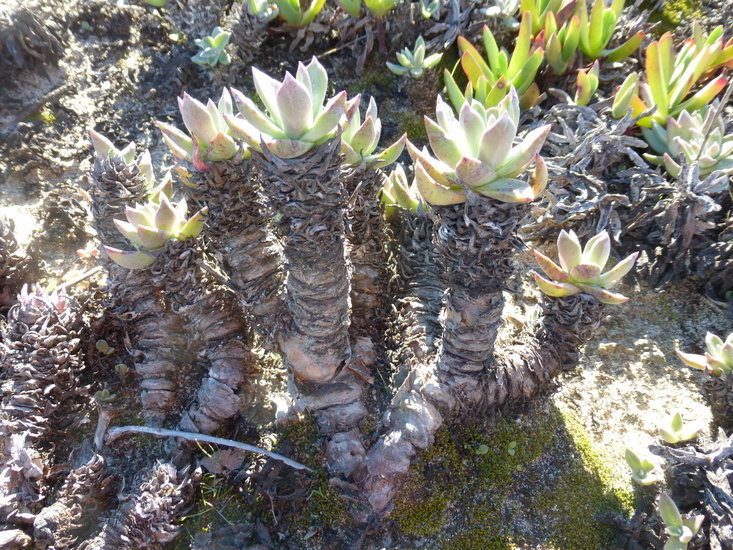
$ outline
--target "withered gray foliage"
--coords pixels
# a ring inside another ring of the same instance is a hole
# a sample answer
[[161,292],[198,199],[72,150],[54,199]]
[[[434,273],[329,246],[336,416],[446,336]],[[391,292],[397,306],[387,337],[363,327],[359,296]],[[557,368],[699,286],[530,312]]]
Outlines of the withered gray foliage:
[[[543,147],[543,156],[548,164],[549,180],[547,191],[533,206],[534,221],[523,228],[524,234],[533,239],[552,240],[560,228],[573,229],[582,237],[589,237],[605,229],[617,238],[621,225],[617,208],[629,206],[629,200],[621,188],[614,192],[609,187],[609,180],[620,167],[627,167],[630,163],[638,167],[647,167],[646,163],[633,148],[637,147],[646,148],[646,142],[626,134],[633,123],[629,115],[620,120],[612,120],[608,114],[599,114],[592,107],[557,103],[543,116],[532,123],[531,127],[552,123],[552,128]],[[527,116],[536,116],[540,111],[536,108]]]
[[10,76],[10,69],[20,70],[44,65],[57,63],[63,53],[62,34],[56,22],[47,14],[40,14],[30,6],[10,0],[11,2],[0,7],[0,66],[6,71],[6,75]]

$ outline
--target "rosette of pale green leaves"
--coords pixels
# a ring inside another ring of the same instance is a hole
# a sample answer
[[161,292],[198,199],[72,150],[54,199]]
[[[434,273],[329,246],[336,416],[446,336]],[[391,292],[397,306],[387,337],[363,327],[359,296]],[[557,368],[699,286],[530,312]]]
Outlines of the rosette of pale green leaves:
[[665,128],[653,119],[650,128],[641,128],[647,142],[659,155],[644,154],[644,157],[651,163],[664,166],[673,177],[678,177],[681,171],[681,167],[678,161],[683,157],[688,165],[697,160],[701,177],[705,177],[715,171],[720,171],[727,175],[733,174],[733,134],[725,135],[725,122],[722,116],[717,115],[717,101],[707,108],[706,116],[699,112],[691,113],[684,111],[676,118],[669,117]]
[[381,199],[382,203],[387,207],[398,207],[415,213],[423,202],[414,180],[412,185],[409,184],[404,169],[401,164],[397,164],[385,180],[382,188]]
[[341,151],[344,155],[344,165],[355,167],[363,164],[368,168],[381,168],[395,162],[403,151],[406,139],[406,134],[390,146],[378,153],[376,151],[381,134],[382,124],[378,116],[376,101],[371,97],[362,122],[359,108],[361,100],[361,93],[345,103],[345,111],[340,123],[342,128],[341,139]]
[[218,64],[227,65],[231,64],[231,57],[226,51],[226,46],[228,45],[231,33],[222,29],[217,26],[210,35],[203,38],[194,40],[195,44],[199,49],[199,52],[191,58],[194,63],[214,67]]
[[305,27],[311,24],[316,17],[321,12],[326,0],[313,0],[301,3],[300,0],[273,0],[276,6],[279,14],[287,23],[299,27]]
[[186,93],[177,99],[182,118],[188,134],[167,123],[156,120],[156,124],[161,131],[165,142],[176,159],[190,161],[196,170],[207,172],[210,168],[207,163],[228,160],[234,157],[239,151],[239,147],[233,137],[224,117],[234,114],[230,93],[225,88],[217,104],[209,99],[206,105],[197,100]]
[[[415,164],[415,179],[417,187],[426,202],[435,205],[448,205],[465,202],[467,190],[504,202],[523,203],[533,201],[544,189],[547,182],[547,168],[539,153],[550,128],[549,124],[531,131],[515,145],[520,111],[516,90],[512,90],[496,107],[486,108],[476,100],[466,101],[461,108],[457,118],[449,105],[438,96],[436,110],[436,122],[425,116],[425,124],[430,144],[434,157],[425,149],[421,151],[408,141],[408,150]],[[534,162],[535,166],[534,177],[528,182],[517,178]]]
[[261,152],[263,144],[273,154],[284,159],[298,157],[337,134],[340,120],[345,110],[346,92],[340,92],[324,105],[328,81],[327,72],[314,56],[308,65],[299,62],[295,78],[288,72],[283,81],[279,82],[253,67],[253,77],[257,94],[266,110],[261,110],[251,99],[238,90],[232,89],[232,95],[240,113],[237,117],[225,114],[224,118],[234,134],[255,150]]
[[729,376],[733,370],[733,333],[729,334],[725,341],[715,334],[709,332],[706,334],[705,341],[707,350],[704,355],[686,353],[676,349],[677,355],[686,365],[696,369],[703,370],[715,376]]
[[681,515],[673,500],[663,491],[658,500],[658,508],[659,514],[665,525],[665,532],[670,536],[664,546],[664,550],[686,550],[689,543],[699,530],[704,520],[705,516],[701,515]]
[[202,231],[204,219],[207,209],[205,208],[188,218],[186,200],[182,199],[176,204],[171,203],[165,192],[160,192],[144,205],[136,203],[133,207],[126,207],[126,221],[114,219],[115,227],[136,247],[135,251],[125,251],[107,246],[103,247],[108,256],[116,263],[129,269],[142,269],[154,263],[158,253],[171,238],[181,241],[195,237]]
[[390,71],[399,76],[407,74],[416,79],[421,77],[425,70],[431,68],[439,63],[442,57],[442,53],[437,53],[426,56],[426,45],[422,36],[419,36],[416,41],[414,51],[406,47],[396,54],[399,65],[389,62],[385,62]]
[[546,279],[535,271],[534,276],[542,292],[552,297],[563,297],[581,293],[589,294],[604,304],[617,304],[625,302],[628,298],[609,290],[633,268],[638,252],[627,257],[606,273],[602,273],[610,255],[610,239],[607,232],[604,231],[591,238],[582,249],[577,236],[572,230],[568,232],[562,230],[557,241],[557,248],[560,266],[538,251],[534,250],[535,257],[540,267],[550,279]]

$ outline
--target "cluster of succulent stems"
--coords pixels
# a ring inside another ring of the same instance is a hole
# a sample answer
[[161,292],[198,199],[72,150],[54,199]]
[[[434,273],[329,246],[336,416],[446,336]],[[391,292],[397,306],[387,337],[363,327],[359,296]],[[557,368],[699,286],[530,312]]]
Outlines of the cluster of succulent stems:
[[[635,255],[602,273],[611,253],[608,234],[598,234],[582,249],[575,234],[562,232],[558,244],[560,265],[536,251],[539,264],[550,279],[536,276],[545,297],[541,319],[528,335],[528,346],[504,350],[495,349],[507,285],[513,276],[512,257],[522,245],[517,231],[529,205],[545,188],[548,172],[539,153],[550,126],[522,134],[519,125],[519,94],[513,89],[493,108],[469,99],[455,113],[439,96],[435,121],[425,118],[431,150],[419,148],[404,137],[380,150],[381,124],[373,97],[361,118],[360,99],[341,92],[326,100],[328,77],[316,58],[279,81],[253,68],[254,83],[260,104],[238,90],[225,90],[218,103],[204,104],[185,94],[179,101],[185,132],[167,123],[157,122],[177,163],[175,173],[186,185],[175,186],[167,175],[158,185],[147,156],[116,148],[99,134],[92,134],[96,151],[92,211],[104,247],[113,305],[132,330],[146,421],[210,434],[237,413],[238,398],[257,371],[248,348],[251,330],[279,355],[288,371],[294,409],[312,413],[325,442],[325,457],[330,471],[361,486],[367,504],[364,513],[386,513],[415,453],[428,447],[445,419],[475,408],[504,409],[538,394],[559,372],[576,364],[579,349],[600,323],[605,304],[621,303],[627,298],[608,290],[633,267]],[[378,411],[373,384],[388,362],[387,355],[400,362],[392,367],[396,386],[376,437],[362,432],[363,420]],[[199,233],[205,237],[227,286],[207,274]],[[388,174],[382,169],[396,161],[406,144],[414,163],[412,184],[401,165]],[[179,386],[181,371],[201,380],[199,389]],[[403,283],[391,297],[386,284],[394,270]],[[387,326],[390,297],[399,305],[392,327]],[[385,236],[395,234],[398,248],[387,250]],[[181,402],[194,403],[182,412]],[[404,351],[386,354],[387,347]]]

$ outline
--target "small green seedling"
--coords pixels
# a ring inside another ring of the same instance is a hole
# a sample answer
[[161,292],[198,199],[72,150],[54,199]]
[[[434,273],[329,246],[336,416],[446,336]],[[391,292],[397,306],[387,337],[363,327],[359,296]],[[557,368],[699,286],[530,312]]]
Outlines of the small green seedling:
[[665,532],[670,536],[665,545],[663,550],[686,550],[689,543],[699,530],[704,519],[704,515],[681,515],[677,507],[670,497],[663,491],[658,499],[658,508],[659,514],[665,524]]
[[225,50],[230,38],[231,33],[223,30],[219,27],[215,27],[211,35],[194,41],[196,46],[201,50],[191,58],[194,63],[207,66],[214,67],[219,64],[223,65],[227,65],[231,63],[231,57]]
[[663,440],[670,444],[674,444],[694,439],[702,430],[702,426],[696,423],[685,424],[681,414],[677,411],[665,420],[664,424],[660,426],[660,430]]
[[389,62],[386,63],[390,71],[400,76],[407,74],[416,79],[421,77],[425,70],[431,68],[439,63],[442,57],[442,53],[437,53],[426,56],[426,45],[422,36],[419,36],[416,41],[414,51],[408,48],[404,48],[396,54],[399,65]]
[[625,458],[628,465],[632,471],[632,479],[640,485],[645,486],[656,483],[662,479],[662,471],[652,462],[645,458],[641,458],[631,450],[627,448],[625,452]]

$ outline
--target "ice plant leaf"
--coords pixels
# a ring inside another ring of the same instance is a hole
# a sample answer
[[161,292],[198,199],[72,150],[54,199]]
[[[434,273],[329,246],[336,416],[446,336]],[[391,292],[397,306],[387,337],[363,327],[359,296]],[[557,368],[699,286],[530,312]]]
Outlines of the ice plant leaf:
[[569,296],[580,293],[580,289],[574,285],[568,283],[554,282],[546,279],[536,272],[532,273],[541,291],[545,294],[552,297],[556,297],[556,298]]
[[143,251],[124,251],[111,247],[103,246],[103,248],[111,260],[123,267],[130,269],[142,269],[153,264],[155,260],[155,257]]
[[292,139],[300,138],[311,126],[313,122],[313,104],[310,95],[310,91],[301,83],[296,80],[289,72],[276,93],[275,98],[278,110],[282,119],[282,127],[288,137]]
[[534,248],[533,252],[540,268],[551,278],[559,282],[567,282],[568,276],[555,262]]

